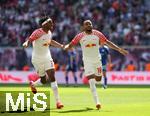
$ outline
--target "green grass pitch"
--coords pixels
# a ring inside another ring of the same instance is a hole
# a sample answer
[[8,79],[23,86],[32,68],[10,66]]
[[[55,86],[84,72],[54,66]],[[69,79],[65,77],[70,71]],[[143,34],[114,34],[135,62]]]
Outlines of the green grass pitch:
[[[50,116],[150,116],[150,86],[143,87],[142,85],[140,86],[127,86],[121,87],[123,86],[118,86],[116,87],[112,86],[107,89],[103,89],[99,86],[97,89],[102,106],[101,110],[96,110],[94,102],[92,96],[90,92],[89,87],[85,86],[87,87],[82,86],[76,87],[70,86],[72,87],[65,87],[63,86],[59,87],[59,91],[61,99],[64,104],[64,108],[59,110],[55,108],[55,104],[53,95],[52,91],[49,86],[48,88],[47,86],[43,87],[38,87],[38,90],[42,91],[44,90],[49,91],[50,89],[50,109],[48,109],[44,112],[37,112],[33,111],[29,112],[17,112],[13,113],[7,112],[0,112],[0,116],[48,116],[50,113]],[[6,91],[30,91],[30,88],[27,86],[16,86],[18,87],[10,86],[6,86],[1,85],[0,88],[0,109],[4,109],[2,104],[3,104],[5,100],[2,96],[2,94]]]

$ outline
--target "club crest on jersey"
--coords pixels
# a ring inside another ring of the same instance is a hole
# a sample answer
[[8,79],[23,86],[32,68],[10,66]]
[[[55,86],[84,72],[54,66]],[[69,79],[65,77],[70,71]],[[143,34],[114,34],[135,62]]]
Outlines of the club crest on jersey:
[[96,46],[96,44],[88,44],[84,47],[90,48]]

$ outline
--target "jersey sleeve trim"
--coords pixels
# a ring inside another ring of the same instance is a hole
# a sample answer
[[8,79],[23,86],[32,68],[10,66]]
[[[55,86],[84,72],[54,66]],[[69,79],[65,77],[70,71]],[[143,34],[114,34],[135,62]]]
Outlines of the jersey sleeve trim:
[[78,34],[73,38],[73,40],[71,42],[72,45],[77,45],[85,34],[83,32]]
[[29,40],[30,42],[34,42],[32,41],[39,39],[41,36],[45,34],[45,32],[41,29],[37,29],[30,35]]
[[105,43],[107,39],[101,32],[97,30],[93,30],[93,34],[99,37],[99,40],[101,44]]

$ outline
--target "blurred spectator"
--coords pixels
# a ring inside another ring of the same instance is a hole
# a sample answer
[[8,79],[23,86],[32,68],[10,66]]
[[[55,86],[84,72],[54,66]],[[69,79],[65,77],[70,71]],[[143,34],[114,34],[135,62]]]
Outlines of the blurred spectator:
[[145,71],[150,71],[150,62],[147,62],[145,65]]
[[125,71],[135,71],[136,69],[136,67],[133,62],[134,61],[130,61],[130,62],[126,67]]
[[54,62],[55,70],[58,71],[59,69],[59,65],[57,60],[54,60]]
[[23,68],[27,63],[27,55],[24,49],[16,49],[16,60],[17,68],[18,70],[22,70]]
[[30,66],[28,65],[24,65],[22,69],[22,71],[29,71],[30,70]]
[[1,58],[1,62],[0,62],[2,69],[7,70],[15,70],[16,68],[16,60],[14,48],[13,50],[10,48],[6,48],[6,50],[5,48],[3,52],[2,50]]

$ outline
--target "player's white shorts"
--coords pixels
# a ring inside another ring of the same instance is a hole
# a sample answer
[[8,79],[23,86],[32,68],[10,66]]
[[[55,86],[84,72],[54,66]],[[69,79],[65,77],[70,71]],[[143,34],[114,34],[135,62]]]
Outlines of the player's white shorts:
[[40,62],[34,61],[32,61],[32,63],[36,71],[40,77],[45,76],[46,75],[46,71],[50,69],[54,69],[54,64],[53,60],[49,60]]
[[85,76],[88,76],[94,74],[97,76],[102,76],[102,65],[101,61],[96,62],[92,62],[84,61],[84,64]]

